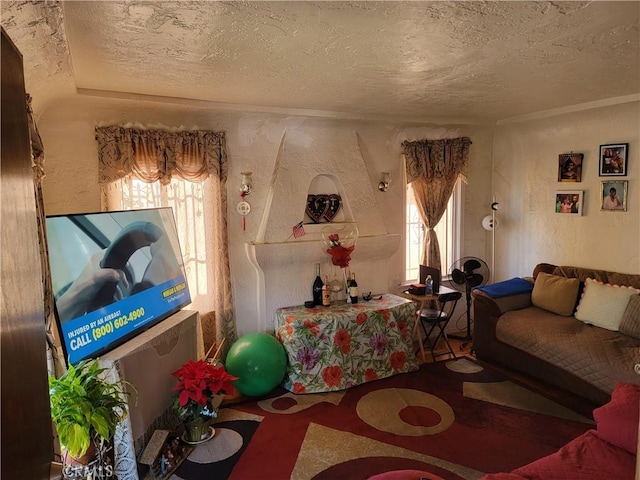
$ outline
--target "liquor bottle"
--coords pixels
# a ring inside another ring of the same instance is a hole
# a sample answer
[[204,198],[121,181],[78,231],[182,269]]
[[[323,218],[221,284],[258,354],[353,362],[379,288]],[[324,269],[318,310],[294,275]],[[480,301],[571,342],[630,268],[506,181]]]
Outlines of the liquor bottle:
[[427,277],[425,283],[426,287],[425,290],[425,294],[428,295],[432,295],[433,293],[433,280],[431,276],[432,275],[427,275]]
[[351,278],[349,288],[349,296],[352,304],[356,304],[358,301],[358,285],[355,278],[355,273],[351,272]]
[[331,291],[330,286],[328,283],[328,278],[326,274],[324,277],[324,285],[322,291],[322,305],[325,306],[330,306],[331,304]]
[[312,287],[313,301],[314,305],[318,306],[323,304],[323,299],[322,301],[323,293],[323,289],[325,285],[322,280],[320,273],[320,265],[318,262],[316,265],[316,275],[315,280]]

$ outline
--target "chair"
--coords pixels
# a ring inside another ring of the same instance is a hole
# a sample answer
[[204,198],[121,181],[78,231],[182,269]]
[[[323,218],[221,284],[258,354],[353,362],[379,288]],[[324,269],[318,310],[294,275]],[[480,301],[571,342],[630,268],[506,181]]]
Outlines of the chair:
[[[441,337],[450,351],[438,354],[439,355],[450,354],[457,358],[449,342],[445,329],[452,316],[458,301],[461,299],[462,293],[457,291],[449,293],[439,294],[437,303],[440,307],[435,309],[429,308],[425,308],[421,310],[419,319],[426,336],[424,341],[430,349],[434,362],[437,356],[434,352],[436,346]],[[431,337],[435,329],[437,334],[434,340]]]
[[441,273],[439,269],[422,265],[420,265],[419,270],[419,283],[424,284],[426,283],[426,279],[428,275],[431,275],[433,282],[433,293],[438,293],[441,279]]

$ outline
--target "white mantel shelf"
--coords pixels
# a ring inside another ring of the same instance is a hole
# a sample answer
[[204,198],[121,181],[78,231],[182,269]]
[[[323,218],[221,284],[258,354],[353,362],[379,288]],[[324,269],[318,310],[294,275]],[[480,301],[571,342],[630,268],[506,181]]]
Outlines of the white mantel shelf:
[[[302,264],[306,265],[326,261],[330,256],[326,251],[328,247],[322,240],[301,241],[300,238],[296,241],[271,243],[255,243],[251,245],[255,252],[255,258],[261,268],[276,266],[281,267],[287,264]],[[386,234],[366,237],[359,237],[352,255],[352,260],[360,264],[382,259],[389,259],[399,248],[401,236],[397,234]]]
[[[248,255],[257,272],[259,324],[264,331],[271,331],[273,327],[273,320],[276,310],[281,307],[303,304],[305,300],[311,299],[311,284],[314,264],[331,265],[331,256],[326,252],[327,246],[322,239],[305,240],[306,236],[291,241],[268,243],[246,243],[245,247]],[[359,283],[365,291],[384,292],[388,290],[388,273],[390,259],[400,248],[401,234],[381,234],[369,236],[360,236],[351,257],[350,269],[358,272]]]

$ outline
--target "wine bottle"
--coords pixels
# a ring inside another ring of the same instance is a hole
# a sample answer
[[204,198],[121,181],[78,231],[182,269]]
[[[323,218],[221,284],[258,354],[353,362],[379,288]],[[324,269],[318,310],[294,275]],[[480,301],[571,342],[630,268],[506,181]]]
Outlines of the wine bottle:
[[331,304],[331,291],[330,286],[328,283],[328,278],[325,274],[324,279],[324,285],[322,291],[322,305],[325,306],[330,306]]
[[352,304],[356,304],[358,301],[358,285],[355,278],[355,273],[351,272],[351,279],[349,287],[349,296]]
[[323,288],[325,284],[322,280],[320,273],[320,265],[318,262],[316,265],[316,275],[315,280],[312,287],[313,301],[314,305],[318,306],[323,304]]

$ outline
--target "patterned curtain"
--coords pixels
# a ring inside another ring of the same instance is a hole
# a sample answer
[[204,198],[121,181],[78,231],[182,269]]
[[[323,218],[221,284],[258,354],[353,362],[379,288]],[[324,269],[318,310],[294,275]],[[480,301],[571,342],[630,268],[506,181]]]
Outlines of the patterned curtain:
[[[228,347],[238,338],[233,313],[228,248],[226,183],[228,169],[225,132],[204,131],[173,132],[111,126],[96,128],[96,138],[99,148],[99,178],[102,185],[103,209],[115,209],[167,205],[173,207],[185,259],[185,266],[191,275],[189,285],[193,301],[192,307],[200,312],[205,352],[219,344],[226,338],[225,347],[221,352],[221,358],[225,357]],[[135,187],[131,179],[138,179],[150,185],[144,192],[145,205],[136,205]],[[204,236],[205,252],[199,250],[194,240]],[[164,190],[152,187],[152,185],[164,185]],[[195,226],[201,223],[203,228]]]
[[444,213],[456,182],[460,176],[466,183],[469,147],[472,143],[469,137],[449,139],[406,141],[402,142],[402,152],[404,156],[407,180],[412,186],[421,220],[427,228],[422,254],[421,263],[441,270],[441,260],[439,244],[434,228],[438,223]]

